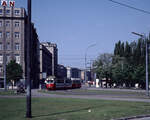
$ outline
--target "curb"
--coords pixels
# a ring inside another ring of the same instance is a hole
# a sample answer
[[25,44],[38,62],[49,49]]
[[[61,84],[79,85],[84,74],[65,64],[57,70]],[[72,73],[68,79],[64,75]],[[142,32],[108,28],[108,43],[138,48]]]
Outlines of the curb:
[[114,120],[130,120],[138,118],[141,118],[150,117],[150,113],[149,115],[142,115],[130,117],[123,118],[115,119],[111,119]]

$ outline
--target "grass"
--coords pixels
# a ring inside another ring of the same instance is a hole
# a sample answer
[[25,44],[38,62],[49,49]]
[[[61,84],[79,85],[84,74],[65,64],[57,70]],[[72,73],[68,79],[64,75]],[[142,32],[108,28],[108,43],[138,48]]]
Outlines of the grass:
[[6,90],[0,90],[0,95],[16,95],[16,91],[14,90],[10,90],[4,91]]
[[0,120],[108,120],[116,118],[146,114],[150,114],[150,103],[136,102],[113,101],[95,100],[78,99],[64,98],[59,98],[61,99],[55,98],[33,98],[32,101],[32,114],[33,118],[29,119],[25,118],[26,106],[25,102],[26,104],[25,98],[1,98],[0,101]]
[[24,93],[17,93],[17,90],[13,89],[15,90],[10,90],[4,91],[6,90],[0,90],[0,95],[3,96],[15,96],[19,95],[24,96],[26,94]]

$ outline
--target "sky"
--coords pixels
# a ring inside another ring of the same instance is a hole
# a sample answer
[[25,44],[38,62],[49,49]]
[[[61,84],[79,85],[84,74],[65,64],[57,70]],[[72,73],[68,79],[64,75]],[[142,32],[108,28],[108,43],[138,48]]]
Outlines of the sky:
[[[59,64],[62,64],[66,66],[84,68],[85,64],[85,55],[86,53],[88,63],[96,59],[100,54],[107,53],[113,53],[115,44],[118,40],[131,42],[138,39],[138,37],[130,33],[132,32],[145,33],[147,36],[150,31],[150,14],[143,13],[114,3],[108,0],[32,0],[32,20],[35,25],[39,38],[40,42],[49,42],[56,43],[58,47],[58,60]],[[150,11],[150,0],[114,0],[135,7],[148,11]],[[15,0],[17,7],[25,7],[26,9],[27,4],[27,0]],[[95,46],[90,47],[88,46],[94,45]]]

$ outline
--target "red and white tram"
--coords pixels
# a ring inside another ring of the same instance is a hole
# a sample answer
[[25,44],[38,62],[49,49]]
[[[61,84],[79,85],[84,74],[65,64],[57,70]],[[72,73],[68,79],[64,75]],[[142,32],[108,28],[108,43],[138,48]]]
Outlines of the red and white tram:
[[61,78],[57,78],[53,76],[48,76],[50,77],[47,77],[45,81],[46,87],[48,90],[62,89],[66,89],[79,88],[81,87],[81,80],[78,78],[65,79]]
[[81,88],[81,79],[79,78],[71,78],[72,84],[72,88]]
[[70,79],[58,78],[57,78],[53,76],[50,76],[46,78],[45,83],[46,84],[46,88],[50,90],[61,89],[67,89],[72,88],[72,83]]

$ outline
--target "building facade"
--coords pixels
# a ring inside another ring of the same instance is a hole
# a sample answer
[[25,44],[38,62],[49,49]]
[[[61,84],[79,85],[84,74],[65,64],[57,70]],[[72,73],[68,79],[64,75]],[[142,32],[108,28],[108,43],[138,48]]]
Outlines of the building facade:
[[[4,72],[4,66],[10,62],[10,60],[15,59],[17,63],[21,65],[23,70],[23,76],[22,76],[25,81],[26,78],[26,64],[27,58],[26,60],[26,55],[27,49],[26,51],[27,46],[26,42],[27,40],[26,35],[27,37],[27,17],[26,12],[24,8],[6,7],[0,7],[0,82],[1,86],[0,87],[3,86]],[[32,31],[31,29],[32,35],[32,41],[30,41],[30,60],[31,62],[30,67],[31,75],[32,84],[36,84],[37,87],[39,75],[39,66],[38,68],[39,63],[38,54],[39,56],[38,49],[39,43],[38,36],[35,29],[33,23],[32,25]]]
[[63,65],[58,64],[58,68],[57,66],[58,70],[57,69],[58,73],[57,71],[57,77],[60,78],[67,78],[67,68]]
[[57,77],[57,73],[58,59],[58,52],[57,45],[49,42],[42,42],[43,45],[49,50],[52,55],[52,75]]
[[69,67],[67,67],[67,77],[68,79],[75,78],[80,78],[81,80],[81,70],[77,68]]
[[[40,66],[40,58],[39,60],[40,56],[40,44],[38,36],[35,28],[33,23],[32,23],[31,27],[31,31],[32,35],[31,33],[30,49],[29,52],[30,50],[30,77],[32,85],[32,88],[38,88],[39,86],[40,78],[39,80]],[[26,57],[27,49],[26,50],[27,47],[26,46],[25,48],[25,55]],[[25,56],[25,66],[26,64],[26,62],[29,60],[27,60]],[[26,42],[28,40],[26,39],[25,39],[26,40],[24,43],[26,44],[24,45],[27,46]],[[26,33],[27,35],[27,30]]]
[[40,80],[42,85],[44,83],[44,79],[49,76],[52,75],[52,55],[46,47],[42,44],[40,44]]
[[2,84],[3,82],[3,70],[5,63],[4,65],[5,61],[7,65],[11,59],[15,59],[17,63],[21,65],[23,69],[23,78],[25,78],[25,52],[24,48],[25,42],[24,44],[25,38],[25,30],[26,16],[25,9],[21,8],[7,7],[0,7],[0,79]]

